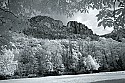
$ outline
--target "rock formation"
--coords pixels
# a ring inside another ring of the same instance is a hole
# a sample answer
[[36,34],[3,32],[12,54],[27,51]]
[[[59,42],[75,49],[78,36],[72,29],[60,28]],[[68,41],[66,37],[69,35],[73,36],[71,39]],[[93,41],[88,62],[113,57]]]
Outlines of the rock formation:
[[78,21],[69,21],[66,26],[64,26],[62,21],[58,20],[54,20],[54,19],[47,16],[37,16],[33,17],[30,19],[29,20],[31,28],[29,28],[25,30],[24,31],[25,34],[28,35],[32,35],[34,37],[41,38],[56,39],[65,39],[70,37],[73,38],[87,38],[85,37],[97,38],[98,36],[94,34],[93,35],[93,31],[83,24],[81,23],[76,22]]
[[93,35],[93,31],[83,24],[81,23],[76,22],[78,21],[70,21],[67,23],[67,27],[69,30],[70,31],[75,34],[79,34],[84,35],[82,34],[89,35]]

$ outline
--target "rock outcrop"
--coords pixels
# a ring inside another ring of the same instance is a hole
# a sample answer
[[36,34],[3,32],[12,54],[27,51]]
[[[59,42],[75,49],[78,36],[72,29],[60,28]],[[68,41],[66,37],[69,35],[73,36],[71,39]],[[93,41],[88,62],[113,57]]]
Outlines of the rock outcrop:
[[64,26],[62,21],[58,20],[54,20],[54,19],[47,16],[37,16],[33,17],[30,19],[29,20],[31,28],[29,28],[25,30],[24,31],[25,34],[28,35],[32,35],[34,37],[41,38],[56,39],[65,39],[70,37],[73,38],[83,38],[90,37],[94,39],[98,37],[97,35],[93,34],[93,31],[83,24],[81,23],[76,22],[78,21],[69,21],[66,26]]
[[67,24],[67,28],[68,28],[70,33],[70,31],[75,34],[79,34],[84,35],[82,34],[87,35],[93,35],[93,31],[83,24],[81,23],[76,22],[78,21],[69,21]]

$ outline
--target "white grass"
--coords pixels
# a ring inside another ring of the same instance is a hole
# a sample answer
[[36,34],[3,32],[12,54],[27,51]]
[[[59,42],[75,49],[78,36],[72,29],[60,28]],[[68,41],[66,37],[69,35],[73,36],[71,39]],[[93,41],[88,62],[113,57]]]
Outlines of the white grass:
[[0,81],[0,83],[86,83],[105,80],[121,79],[125,79],[125,71],[119,71],[117,72],[104,72],[100,73],[88,74],[72,75],[55,76],[42,77],[38,78],[30,78],[18,79],[4,80]]

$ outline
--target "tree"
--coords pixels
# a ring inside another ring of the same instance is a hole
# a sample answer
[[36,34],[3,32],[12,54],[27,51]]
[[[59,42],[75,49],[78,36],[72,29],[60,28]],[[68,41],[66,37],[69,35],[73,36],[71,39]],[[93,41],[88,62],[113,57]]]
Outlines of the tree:
[[28,48],[30,47],[26,47],[20,52],[20,56],[18,62],[19,64],[17,72],[18,72],[20,76],[28,76],[30,74],[38,74],[38,70],[37,72],[38,68],[38,63],[37,59],[34,55],[32,49]]
[[4,48],[4,45],[2,50],[3,54],[0,54],[0,75],[6,75],[4,76],[9,75],[11,75],[9,76],[14,75],[15,70],[16,70],[18,65],[16,60],[15,62],[14,59],[14,55],[15,57],[14,52],[16,50],[12,49],[14,50],[6,49],[6,45]]
[[93,59],[91,55],[88,55],[87,59],[86,57],[86,62],[87,70],[98,70],[98,69],[100,66],[99,65],[94,58]]
[[115,29],[119,30],[117,29],[125,27],[124,26],[124,14],[123,16],[124,12],[124,10],[125,6],[124,8],[125,1],[123,0],[114,0],[113,2],[112,0],[112,5],[110,9],[108,8],[110,7],[105,7],[101,10],[97,16],[98,17],[98,21],[100,21],[99,26],[103,25],[105,29],[106,26],[110,27],[114,26],[114,30]]
[[[16,24],[15,24],[16,22],[18,26],[20,26],[18,25],[23,22],[19,20],[19,19],[23,18],[23,19],[22,19],[24,23],[23,24],[21,24],[21,27],[18,28],[20,28],[24,25],[28,22],[27,21],[24,22],[24,17],[25,18],[28,17],[30,17],[32,15],[36,15],[35,11],[36,12],[38,12],[46,14],[50,14],[55,13],[62,14],[66,15],[70,17],[74,15],[74,13],[78,12],[85,13],[89,12],[89,10],[90,8],[99,10],[99,14],[97,15],[99,23],[98,25],[100,26],[103,25],[105,29],[107,25],[109,27],[115,26],[114,27],[115,31],[116,30],[124,27],[124,15],[125,5],[124,7],[125,1],[123,0],[89,0],[36,0],[38,1],[34,0],[1,0],[0,5],[1,3],[0,9],[2,17],[0,19],[2,26],[7,20],[7,26],[9,25],[9,29]],[[8,27],[6,27],[6,28],[3,29],[7,29]],[[18,15],[18,18],[14,18],[17,17]],[[19,23],[17,22],[18,21],[19,21]],[[8,24],[9,22],[10,24]],[[24,27],[26,26],[23,26]]]
[[121,44],[117,41],[114,40],[110,38],[108,39],[104,38],[100,38],[99,40],[99,44],[100,44],[98,47],[99,51],[101,52],[100,55],[102,56],[100,60],[101,60],[101,64],[100,67],[101,65],[100,69],[103,70],[109,71],[116,70],[120,70],[121,69],[121,65],[118,63],[122,63],[120,62],[119,62],[121,54],[120,49],[121,51]]
[[124,32],[121,30],[124,29],[125,25],[125,19],[124,21],[125,15],[124,16],[125,10],[124,12],[125,8],[125,1],[123,0],[115,0],[111,2],[113,3],[112,4],[110,8],[109,7],[105,7],[101,9],[103,10],[99,11],[99,14],[95,16],[99,17],[98,18],[99,23],[98,26],[102,26],[100,25],[104,26],[104,30],[106,27],[113,27],[115,32],[116,32],[117,36],[115,39],[120,41],[123,36],[124,36]]

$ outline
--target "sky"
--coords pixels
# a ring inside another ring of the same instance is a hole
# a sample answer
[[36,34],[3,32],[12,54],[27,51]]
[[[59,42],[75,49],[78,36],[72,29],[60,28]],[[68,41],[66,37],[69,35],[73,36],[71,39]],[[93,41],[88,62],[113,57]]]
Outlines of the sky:
[[74,16],[70,18],[71,17],[67,18],[67,16],[61,15],[56,15],[58,14],[54,15],[51,15],[52,18],[59,20],[61,20],[65,26],[67,24],[68,22],[69,21],[77,21],[86,25],[87,27],[88,25],[88,28],[92,29],[93,32],[99,35],[102,35],[112,32],[113,28],[108,27],[107,26],[105,30],[102,26],[100,27],[98,27],[98,24],[96,15],[97,15],[99,11],[97,10],[90,10],[89,13],[84,14],[86,13],[81,13],[79,12],[74,14]]

